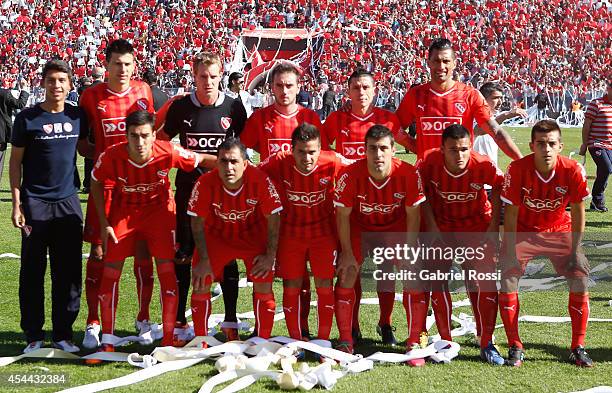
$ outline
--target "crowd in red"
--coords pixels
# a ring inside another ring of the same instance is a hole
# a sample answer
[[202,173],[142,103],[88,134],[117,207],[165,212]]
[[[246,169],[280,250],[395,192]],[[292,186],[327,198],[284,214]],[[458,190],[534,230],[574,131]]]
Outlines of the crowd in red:
[[424,60],[429,42],[436,37],[447,37],[454,42],[459,54],[458,78],[476,85],[482,80],[504,80],[517,95],[526,88],[539,90],[545,87],[549,90],[569,89],[578,97],[601,87],[611,75],[612,41],[611,6],[605,2],[586,0],[448,0],[444,2],[405,0],[133,0],[84,0],[76,2],[65,0],[38,1],[34,0],[5,0],[0,11],[0,78],[5,86],[12,86],[18,77],[23,77],[36,84],[42,61],[56,56],[72,63],[76,76],[88,75],[92,67],[102,62],[104,49],[109,41],[121,37],[131,39],[136,46],[141,66],[153,67],[169,87],[184,85],[189,80],[187,68],[191,55],[203,49],[219,50],[229,62],[242,30],[259,28],[302,27],[323,32],[325,39],[323,55],[317,60],[320,67],[319,80],[342,83],[357,62],[372,68],[390,94],[427,79]]

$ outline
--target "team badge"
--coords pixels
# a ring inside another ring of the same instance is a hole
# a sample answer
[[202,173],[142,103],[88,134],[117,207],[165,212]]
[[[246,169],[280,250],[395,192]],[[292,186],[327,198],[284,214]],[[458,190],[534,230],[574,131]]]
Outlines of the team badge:
[[455,103],[455,108],[462,114],[464,113],[466,109],[464,105],[461,103]]
[[232,119],[229,117],[221,117],[220,123],[222,128],[225,130],[229,129],[230,125],[231,127]]
[[137,105],[143,110],[147,110],[148,106],[147,101],[144,99],[141,99],[137,100]]
[[47,124],[43,125],[43,131],[48,134],[51,134],[49,133],[53,132],[53,124]]

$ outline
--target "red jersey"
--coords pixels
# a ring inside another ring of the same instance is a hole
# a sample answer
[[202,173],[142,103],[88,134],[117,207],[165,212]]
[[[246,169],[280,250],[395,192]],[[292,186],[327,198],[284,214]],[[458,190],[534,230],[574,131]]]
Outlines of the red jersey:
[[112,197],[113,203],[123,208],[138,207],[165,203],[172,195],[168,173],[171,168],[180,168],[186,171],[194,170],[198,163],[195,153],[166,141],[155,141],[153,145],[153,152],[151,157],[145,164],[136,164],[129,158],[127,141],[112,146],[99,156],[92,172],[92,178],[99,182],[111,182],[115,184]]
[[360,117],[351,112],[339,111],[334,112],[328,117],[323,125],[322,131],[329,139],[330,143],[336,142],[335,147],[336,151],[345,157],[351,159],[359,159],[365,157],[365,136],[368,130],[374,125],[382,125],[390,129],[395,137],[401,131],[398,118],[393,113],[383,109],[378,108],[374,108],[372,112],[364,117]]
[[396,112],[402,127],[407,128],[416,121],[417,158],[423,158],[425,152],[433,148],[441,147],[441,136],[444,129],[453,124],[461,124],[469,130],[473,143],[473,125],[475,121],[481,126],[491,118],[490,110],[483,96],[475,89],[460,82],[456,82],[450,90],[442,93],[435,90],[427,83],[414,87],[407,92]]
[[202,175],[194,185],[188,207],[188,214],[205,218],[205,234],[224,239],[232,246],[242,243],[252,244],[259,242],[264,243],[267,238],[267,221],[264,216],[280,212],[282,208],[280,197],[270,178],[262,170],[249,165],[243,175],[243,185],[237,190],[227,190],[224,186],[217,169],[211,171]]
[[353,207],[350,217],[351,227],[365,232],[372,231],[406,231],[406,216],[405,207],[417,206],[425,200],[419,174],[414,166],[399,159],[393,158],[390,175],[382,182],[378,182],[371,177],[368,171],[366,159],[360,160],[347,167],[339,177],[336,183],[334,205],[342,207]]
[[441,231],[460,231],[464,232],[477,231],[484,231],[490,222],[492,215],[492,208],[484,187],[485,184],[495,187],[501,187],[503,183],[503,174],[489,158],[472,150],[466,169],[461,174],[455,175],[450,173],[445,166],[443,152],[438,148],[426,152],[425,158],[418,163],[418,169],[422,179],[424,191],[435,218],[436,223]]
[[576,162],[565,157],[558,156],[556,165],[548,179],[544,179],[537,171],[535,167],[534,154],[530,154],[510,164],[506,172],[501,199],[505,202],[519,207],[517,231],[522,232],[542,232],[561,225],[571,223],[571,218],[565,207],[571,203],[579,203],[589,197],[590,193],[587,186],[586,174],[584,168]]
[[315,167],[311,172],[304,174],[295,167],[295,160],[291,152],[281,152],[270,157],[259,166],[273,179],[279,188],[284,208],[281,217],[281,232],[284,236],[301,239],[309,239],[335,235],[335,220],[333,202],[334,181],[341,169],[350,163],[336,152],[322,151]]
[[[312,124],[321,130],[322,126],[318,115],[312,110],[299,106],[297,110],[291,115],[283,115],[275,109],[274,104],[262,109],[255,111],[247,121],[245,125],[244,130],[240,135],[240,139],[245,146],[253,149],[259,152],[260,156],[260,161],[263,161],[271,155],[281,151],[291,151],[291,136],[295,128],[299,125],[305,122]],[[329,143],[327,137],[321,132],[321,145],[324,150],[328,150]]]
[[146,110],[154,114],[153,97],[149,85],[143,82],[131,80],[129,89],[121,93],[114,92],[109,88],[107,83],[100,83],[84,90],[80,100],[80,105],[86,111],[89,122],[94,134],[95,146],[94,160],[108,147],[126,140],[126,128],[125,119],[128,114],[138,110]]

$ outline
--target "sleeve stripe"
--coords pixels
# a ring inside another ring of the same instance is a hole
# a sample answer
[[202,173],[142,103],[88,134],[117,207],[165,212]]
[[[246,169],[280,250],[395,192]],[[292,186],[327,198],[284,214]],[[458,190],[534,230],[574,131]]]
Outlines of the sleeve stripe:
[[99,182],[99,181],[95,176],[93,171],[91,171],[91,177],[94,181]]
[[187,214],[194,217],[198,217],[199,216],[195,213],[189,210],[188,209]]
[[283,210],[283,209],[282,205],[281,207],[279,207],[270,212],[270,215],[275,214]]
[[425,201],[426,201],[426,196],[424,196],[412,204],[412,207],[418,206],[419,205]]
[[500,199],[507,204],[512,205],[513,205],[515,204],[506,198],[502,196],[500,196]]
[[336,201],[333,202],[334,206],[335,207],[346,207],[343,203]]

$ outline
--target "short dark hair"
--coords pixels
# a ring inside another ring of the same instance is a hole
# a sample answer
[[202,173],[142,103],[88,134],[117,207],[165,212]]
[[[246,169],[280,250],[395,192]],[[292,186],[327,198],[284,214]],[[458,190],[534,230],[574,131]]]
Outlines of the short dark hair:
[[147,84],[152,85],[156,84],[158,79],[156,73],[151,69],[147,69],[143,74],[143,79]]
[[353,73],[349,76],[348,81],[348,82],[349,87],[351,83],[354,79],[358,79],[362,77],[367,77],[371,78],[371,79],[374,84],[375,79],[373,74],[365,69],[361,68],[358,68],[353,71]]
[[228,137],[219,145],[218,150],[219,154],[223,150],[228,151],[234,148],[239,148],[243,160],[247,160],[247,151],[245,146],[240,140],[240,139],[232,136]]
[[552,120],[540,120],[532,126],[531,135],[531,142],[533,142],[535,138],[535,133],[546,133],[554,131],[558,131],[561,140],[562,134],[561,129],[556,121]]
[[428,59],[431,58],[433,51],[439,51],[446,50],[450,49],[452,52],[453,58],[456,58],[455,53],[451,41],[445,38],[435,38],[431,43],[428,50]]
[[228,80],[228,84],[231,86],[233,82],[241,78],[243,78],[244,75],[240,72],[232,72],[229,76]]
[[127,116],[125,120],[126,124],[126,133],[131,127],[135,127],[145,125],[150,125],[153,130],[155,123],[155,115],[147,111],[143,110],[139,110],[131,113]]
[[110,62],[113,53],[118,53],[116,54],[122,55],[129,54],[134,55],[134,48],[132,44],[128,41],[124,39],[118,39],[111,42],[107,47],[105,53],[106,62]]
[[309,123],[304,122],[294,129],[291,136],[291,142],[293,148],[299,142],[307,142],[313,140],[318,140],[320,145],[320,133],[317,127]]
[[279,63],[279,65],[274,68],[270,74],[270,82],[273,83],[276,76],[282,74],[287,73],[291,73],[295,74],[298,81],[299,82],[301,75],[300,71],[293,65],[289,63],[286,63],[282,62],[284,63]]
[[494,92],[499,92],[503,94],[504,92],[502,86],[495,82],[486,82],[481,86],[479,90],[482,95],[486,98],[490,97]]
[[386,137],[390,138],[391,146],[395,145],[394,144],[394,139],[393,134],[391,130],[385,126],[377,124],[371,127],[367,132],[364,139],[364,143],[367,143],[367,139],[379,140]]
[[456,140],[466,138],[470,138],[470,133],[466,127],[462,125],[458,124],[453,124],[444,129],[442,136],[442,144],[444,144],[446,140],[450,138]]
[[66,73],[71,81],[72,79],[72,71],[68,64],[61,60],[57,59],[53,59],[45,63],[42,72],[42,77],[43,81],[46,78],[47,74],[53,71]]

